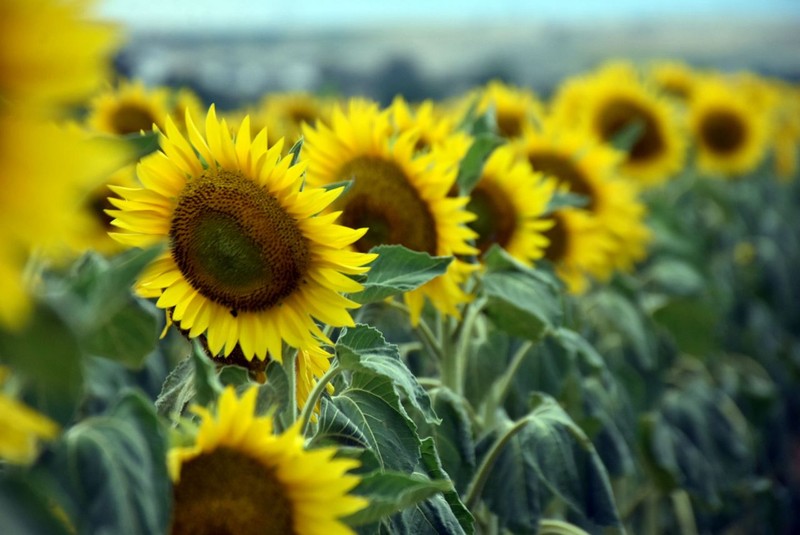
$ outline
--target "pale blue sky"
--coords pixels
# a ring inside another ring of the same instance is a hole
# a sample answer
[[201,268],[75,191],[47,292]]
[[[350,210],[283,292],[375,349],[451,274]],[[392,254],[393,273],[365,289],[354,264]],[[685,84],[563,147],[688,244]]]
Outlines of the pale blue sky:
[[134,29],[216,30],[265,27],[293,29],[316,28],[351,28],[407,22],[434,24],[516,21],[522,19],[530,21],[564,20],[569,21],[588,21],[600,18],[654,18],[679,15],[732,17],[771,16],[800,18],[800,0],[523,0],[401,0],[393,2],[384,0],[309,0],[284,1],[252,0],[100,0],[97,8],[100,16],[117,20]]

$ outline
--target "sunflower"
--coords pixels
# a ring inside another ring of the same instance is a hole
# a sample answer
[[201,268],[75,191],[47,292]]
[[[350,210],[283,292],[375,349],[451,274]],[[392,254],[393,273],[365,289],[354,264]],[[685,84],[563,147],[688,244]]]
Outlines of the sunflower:
[[517,158],[513,150],[507,145],[494,150],[485,163],[480,179],[472,190],[467,208],[478,217],[469,225],[478,235],[476,245],[483,253],[495,242],[526,265],[532,265],[534,261],[542,257],[547,243],[543,234],[553,223],[543,217],[554,191],[555,181],[544,180],[541,174],[532,172],[530,166]]
[[[110,171],[120,166],[127,156],[126,148],[110,140],[88,139],[85,134],[77,129],[60,128],[52,124],[43,124],[26,117],[2,113],[0,117],[0,157],[3,161],[2,182],[4,187],[0,189],[0,285],[3,289],[3,297],[0,301],[0,326],[19,327],[26,319],[30,310],[29,283],[24,276],[25,267],[31,252],[35,250],[41,259],[60,260],[73,252],[75,243],[91,233],[92,216],[85,202],[87,193],[96,188]],[[41,157],[44,149],[48,157]],[[37,202],[21,202],[33,199]]]
[[335,326],[354,325],[347,309],[358,306],[339,292],[357,292],[363,287],[345,275],[364,273],[374,256],[348,250],[349,246],[363,236],[367,229],[358,231],[334,224],[339,214],[316,216],[341,194],[342,189],[302,188],[304,165],[291,165],[291,158],[281,158],[282,143],[268,148],[265,129],[251,140],[248,117],[244,120],[233,137],[226,122],[217,120],[214,106],[208,110],[203,137],[188,114],[189,142],[167,118],[166,133],[160,139],[162,150],[143,159],[136,169],[143,188],[111,188],[121,197],[110,200],[119,210],[108,211],[121,231],[112,235],[124,244],[142,247],[169,242],[169,247],[139,277],[136,290],[145,297],[158,297],[157,306],[170,311],[171,319],[191,338],[204,334],[210,353],[229,355],[238,347],[246,359],[271,357],[281,361],[281,342],[303,349],[330,342],[313,319]]
[[686,146],[677,113],[663,97],[639,81],[631,67],[627,68],[622,64],[616,64],[582,80],[583,87],[571,89],[572,106],[577,103],[576,95],[583,95],[577,111],[564,104],[554,104],[555,113],[559,120],[569,120],[562,110],[568,110],[573,117],[578,117],[578,126],[599,142],[613,144],[619,135],[638,124],[642,130],[621,165],[621,171],[643,185],[654,185],[665,181],[683,167]]
[[534,171],[538,171],[556,180],[561,190],[584,196],[587,201],[585,208],[598,222],[598,231],[607,234],[607,241],[614,246],[608,250],[610,269],[631,270],[634,263],[644,258],[650,233],[644,221],[646,211],[644,204],[638,200],[635,188],[626,180],[619,178],[617,171],[621,157],[620,153],[603,144],[598,143],[584,133],[569,128],[561,122],[549,119],[541,121],[540,128],[528,128],[514,147],[518,154],[529,162]]
[[171,111],[168,113],[175,123],[184,133],[188,132],[185,122],[185,118],[187,110],[191,116],[196,117],[200,116],[204,113],[205,107],[201,99],[195,92],[186,87],[182,87],[175,90],[170,90]]
[[683,102],[688,102],[691,98],[694,86],[697,82],[699,77],[698,73],[688,65],[679,61],[672,60],[670,61],[659,61],[652,64],[649,69],[648,75],[650,80],[663,92]]
[[587,291],[591,278],[605,278],[609,271],[608,263],[609,253],[613,246],[609,241],[607,234],[602,231],[596,219],[584,210],[567,207],[551,213],[548,217],[553,223],[544,233],[548,243],[543,256],[554,265],[558,277],[566,284],[569,293],[581,294]]
[[273,92],[263,96],[257,108],[257,115],[264,117],[265,124],[269,135],[269,144],[275,144],[281,138],[285,138],[287,151],[301,136],[301,129],[303,124],[313,125],[317,120],[327,120],[330,114],[331,102],[327,99],[322,99],[312,94],[305,92]]
[[[343,211],[343,221],[350,226],[370,228],[368,232],[354,244],[355,250],[366,251],[379,244],[400,244],[412,250],[443,256],[476,254],[476,249],[467,243],[476,236],[465,224],[475,217],[464,209],[469,199],[465,197],[447,197],[456,179],[456,167],[436,160],[435,153],[415,153],[416,133],[408,132],[393,138],[388,113],[380,111],[374,103],[356,99],[350,102],[346,110],[335,107],[330,126],[318,122],[316,128],[304,126],[305,143],[303,153],[308,162],[307,182],[312,185],[325,185],[353,179],[352,188],[332,206]],[[458,286],[469,268],[456,258],[445,274],[404,295],[414,323],[418,322],[425,295],[440,312],[458,317],[458,306],[471,298]]]
[[525,125],[537,119],[543,111],[544,107],[538,96],[529,89],[506,84],[498,80],[492,80],[484,86],[470,93],[462,99],[462,112],[466,112],[469,106],[475,106],[475,114],[484,114],[492,110],[495,120],[498,134],[504,138],[511,139],[518,137],[522,132]]
[[194,445],[189,447],[173,448],[168,455],[170,473],[174,482],[171,532],[177,534],[201,534],[234,533],[238,534],[323,535],[355,533],[340,519],[364,508],[368,501],[348,493],[360,482],[360,478],[347,472],[359,466],[358,461],[336,457],[337,450],[332,447],[306,451],[298,424],[275,436],[271,418],[254,416],[257,388],[251,387],[238,399],[232,387],[228,387],[219,397],[216,416],[200,406],[193,409],[202,419]]
[[86,20],[86,2],[68,2],[57,0],[4,0],[0,5],[0,99],[5,104],[34,108],[49,114],[62,115],[65,107],[76,104],[99,87],[110,71],[109,59],[119,40],[115,28]]
[[728,176],[745,174],[755,169],[765,156],[769,139],[769,127],[768,116],[753,107],[743,95],[732,86],[717,78],[710,78],[697,85],[689,110],[689,126],[697,147],[697,166],[702,172]]
[[154,125],[163,130],[166,116],[170,113],[169,100],[169,92],[163,88],[147,89],[141,81],[122,81],[117,88],[109,88],[92,99],[89,104],[87,119],[87,125],[96,132],[118,135],[134,134],[143,131],[147,132],[152,130]]

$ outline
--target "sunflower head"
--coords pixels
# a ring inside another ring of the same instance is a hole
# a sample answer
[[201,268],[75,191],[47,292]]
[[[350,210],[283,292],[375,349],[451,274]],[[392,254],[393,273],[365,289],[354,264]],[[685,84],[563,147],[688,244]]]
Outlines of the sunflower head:
[[765,115],[758,108],[754,109],[745,97],[733,86],[718,78],[708,78],[697,85],[689,110],[689,126],[697,146],[697,165],[701,171],[711,174],[729,176],[743,174],[753,170],[764,157],[768,144],[769,124]]
[[487,251],[491,245],[496,243],[522,262],[529,265],[542,256],[546,241],[543,234],[551,223],[543,217],[555,188],[555,181],[545,179],[540,173],[533,172],[524,160],[518,159],[513,149],[507,145],[494,150],[485,163],[479,180],[470,194],[470,201],[466,208],[477,216],[470,226],[477,234],[476,245],[481,252]]
[[218,397],[216,414],[200,407],[193,409],[202,417],[194,445],[171,449],[168,458],[170,473],[174,482],[171,533],[215,534],[219,533],[320,535],[353,533],[340,519],[365,507],[367,503],[363,498],[348,494],[359,482],[359,477],[347,473],[358,466],[358,461],[336,458],[336,448],[305,450],[298,424],[276,436],[271,418],[254,416],[257,389],[251,386],[239,399],[231,386]]
[[120,196],[110,201],[119,209],[108,212],[121,232],[113,234],[116,239],[136,247],[168,242],[168,249],[141,273],[136,287],[142,296],[158,298],[157,305],[170,311],[171,319],[190,337],[205,335],[210,353],[230,355],[238,346],[245,358],[266,358],[267,352],[276,360],[281,360],[281,343],[301,349],[329,342],[314,319],[335,326],[354,325],[347,309],[358,306],[341,293],[358,291],[362,286],[345,275],[364,273],[374,256],[348,250],[365,232],[333,224],[339,214],[318,215],[341,194],[342,189],[302,188],[304,164],[291,165],[291,158],[281,157],[282,142],[269,148],[265,129],[252,138],[247,117],[233,136],[225,120],[218,121],[213,105],[206,116],[205,135],[201,134],[187,113],[188,141],[168,118],[160,151],[145,158],[136,169],[143,188],[111,188]]
[[117,87],[108,89],[91,100],[87,120],[87,124],[92,130],[103,133],[115,135],[124,135],[150,131],[155,127],[163,129],[166,117],[170,111],[169,104],[169,92],[162,88],[147,89],[141,81],[123,81]]
[[681,101],[688,102],[691,98],[693,88],[699,77],[698,73],[688,65],[682,62],[681,61],[658,61],[651,65],[648,73],[649,77],[658,88],[665,93]]
[[466,113],[470,107],[475,106],[474,112],[479,115],[492,111],[494,116],[497,133],[504,138],[513,139],[521,135],[525,126],[539,117],[543,111],[543,104],[537,95],[529,89],[510,85],[498,80],[494,80],[461,98],[460,106],[462,115]]
[[[602,143],[613,144],[619,136],[632,128],[638,128],[639,133],[621,165],[621,171],[643,185],[653,185],[665,181],[682,168],[685,151],[685,144],[678,116],[667,101],[651,88],[640,81],[630,66],[618,64],[573,83],[572,96],[584,96],[576,111],[563,104],[554,106],[554,110],[567,110],[580,127],[597,141]],[[558,115],[559,120],[566,121],[571,117]]]
[[[335,107],[330,126],[319,122],[315,127],[305,126],[303,156],[308,162],[307,180],[310,185],[325,185],[351,180],[353,186],[332,205],[335,210],[341,210],[344,224],[357,228],[366,227],[369,231],[353,245],[357,251],[367,251],[379,244],[399,244],[413,250],[441,256],[476,254],[476,250],[467,242],[476,236],[465,224],[475,217],[463,208],[469,200],[465,197],[448,197],[448,193],[454,186],[457,170],[450,160],[437,158],[437,151],[421,152],[415,149],[418,137],[414,130],[395,135],[388,112],[380,110],[376,104],[361,100],[352,100],[345,109]],[[433,304],[443,310],[454,311],[457,304],[465,302],[467,296],[453,284],[439,285],[435,283],[425,289]]]

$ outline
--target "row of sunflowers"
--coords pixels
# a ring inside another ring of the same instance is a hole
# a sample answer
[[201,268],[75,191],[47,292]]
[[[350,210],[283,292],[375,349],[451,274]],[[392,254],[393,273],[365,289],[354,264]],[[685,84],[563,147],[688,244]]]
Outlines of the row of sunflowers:
[[787,532],[800,528],[790,513],[800,501],[799,449],[800,287],[792,275],[799,264],[797,158],[800,147],[800,87],[747,72],[726,73],[666,61],[641,66],[619,59],[563,81],[552,96],[495,80],[446,101],[410,103],[399,96],[387,107],[365,98],[274,92],[239,110],[218,110],[186,88],[156,88],[112,76],[108,62],[121,41],[115,28],[88,20],[82,2],[10,0],[2,9],[0,149],[3,159],[0,331],[0,510],[8,533],[611,533]]

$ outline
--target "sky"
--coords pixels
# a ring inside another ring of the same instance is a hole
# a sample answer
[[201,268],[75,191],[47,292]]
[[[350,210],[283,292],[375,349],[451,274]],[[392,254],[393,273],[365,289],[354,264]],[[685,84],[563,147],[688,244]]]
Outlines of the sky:
[[384,0],[98,0],[97,11],[101,17],[119,21],[133,30],[149,29],[190,31],[267,28],[294,30],[322,28],[329,29],[349,29],[405,23],[419,23],[445,25],[449,23],[508,22],[523,19],[530,21],[591,21],[599,18],[610,19],[656,18],[682,15],[699,16],[744,17],[759,16],[800,18],[800,0],[437,0],[401,0],[393,2]]

